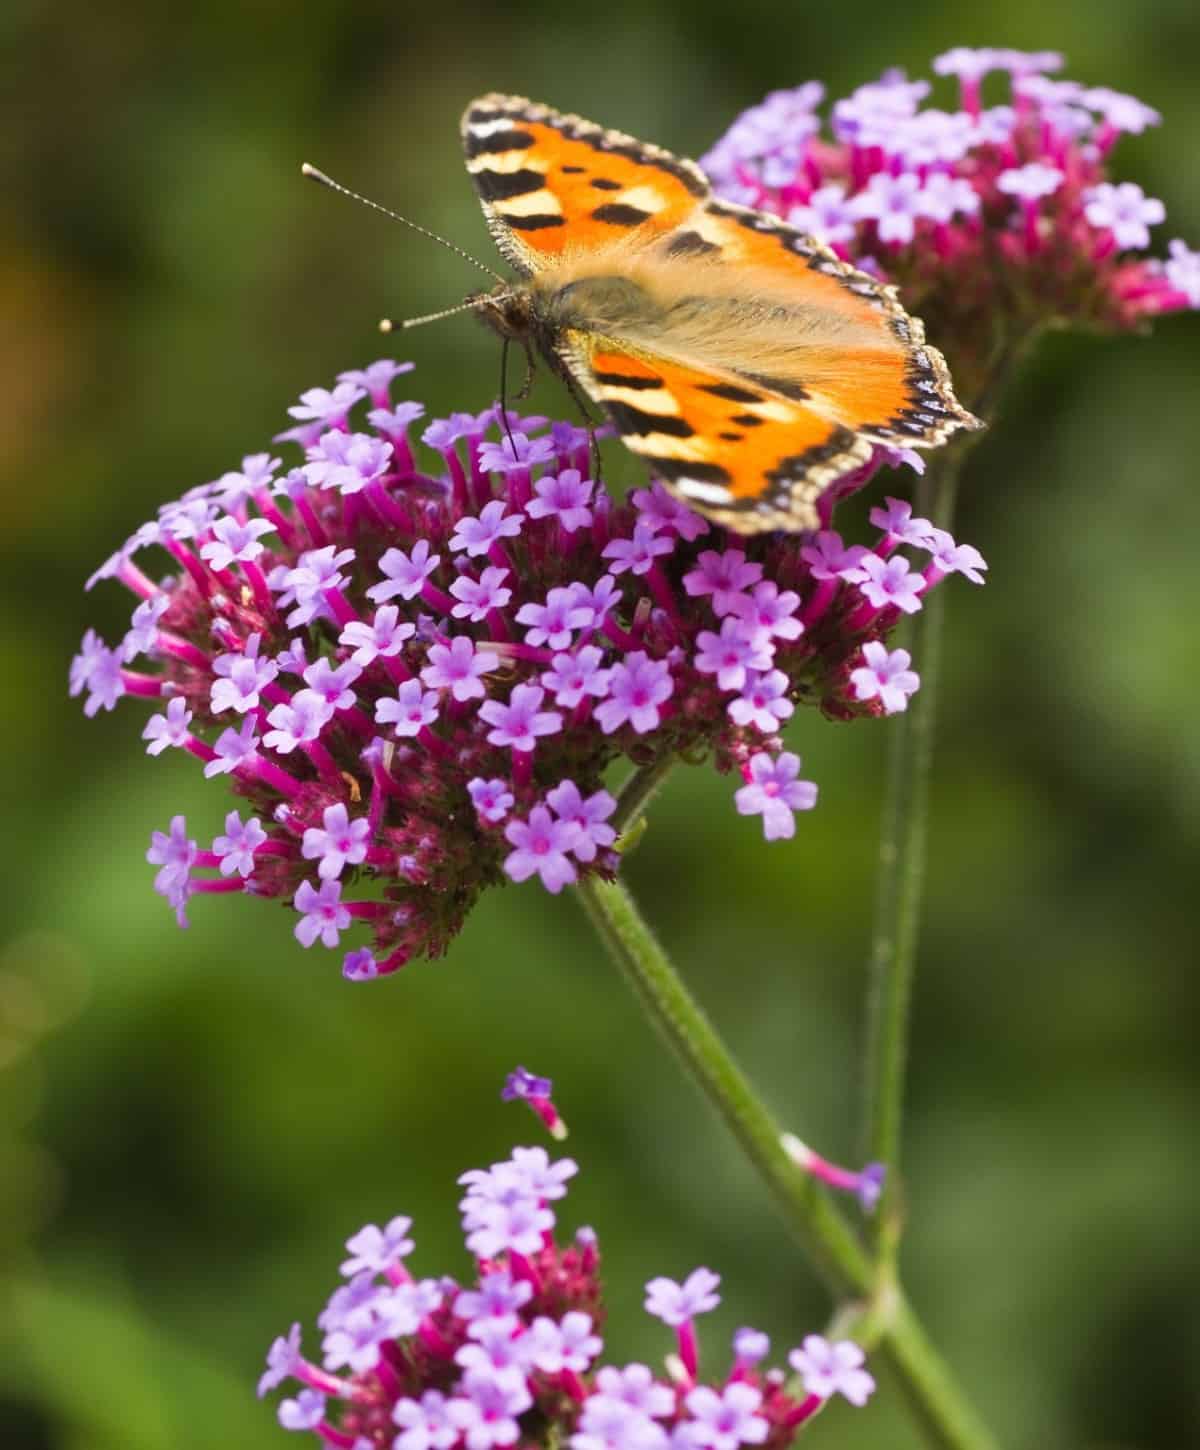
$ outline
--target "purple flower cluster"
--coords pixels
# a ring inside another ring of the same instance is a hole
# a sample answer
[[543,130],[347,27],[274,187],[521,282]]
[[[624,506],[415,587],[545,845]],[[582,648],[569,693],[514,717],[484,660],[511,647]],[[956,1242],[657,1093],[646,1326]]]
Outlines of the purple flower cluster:
[[645,1309],[675,1331],[677,1353],[668,1357],[666,1373],[641,1363],[601,1365],[603,1319],[596,1235],[582,1228],[566,1248],[557,1244],[555,1205],[578,1168],[570,1159],[553,1160],[539,1147],[515,1149],[510,1160],[463,1174],[462,1224],[467,1250],[476,1260],[477,1276],[468,1288],[447,1277],[416,1279],[405,1262],[414,1250],[410,1218],[399,1216],[383,1227],[368,1225],[347,1241],[341,1283],[317,1319],[323,1336],[319,1363],[304,1356],[299,1323],[272,1344],[258,1388],[260,1397],[291,1379],[299,1388],[278,1405],[278,1420],[287,1430],[306,1431],[338,1450],[495,1450],[509,1446],[569,1446],[571,1450],[736,1450],[743,1445],[782,1450],[834,1394],[861,1407],[875,1389],[859,1346],[811,1335],[787,1357],[795,1376],[760,1367],[770,1348],[766,1335],[745,1327],[734,1336],[732,1361],[723,1381],[701,1382],[696,1319],[718,1306],[719,1275],[701,1267],[680,1283],[660,1277],[647,1284]]
[[[384,360],[303,395],[285,440],[303,449],[299,467],[263,453],[159,510],[94,576],[119,580],[139,599],[127,634],[114,649],[89,630],[70,675],[89,715],[136,695],[157,707],[142,731],[150,756],[180,749],[241,800],[210,844],[190,835],[183,816],[154,836],[148,857],[182,926],[193,894],[245,891],[290,903],[299,942],[336,948],[352,925],[369,929],[372,941],[345,956],[345,976],[363,981],[444,949],[485,886],[536,877],[553,893],[590,872],[615,872],[619,815],[604,772],[622,756],[636,767],[711,753],[719,769],[740,772],[737,811],[760,816],[766,839],[786,838],[817,796],[778,734],[801,701],[839,719],[901,711],[919,682],[904,651],[888,648],[888,633],[949,572],[982,582],[983,559],[892,499],[871,513],[875,544],[847,546],[837,532],[742,539],[718,532],[655,484],[617,506],[588,474],[589,440],[584,430],[538,418],[459,413],[426,426],[420,451],[407,434],[423,408],[389,396],[401,366]],[[151,547],[165,552],[175,571],[158,583],[140,561]],[[882,455],[835,490],[858,488],[885,459]]]
[[1200,253],[1172,240],[1165,261],[1140,255],[1165,217],[1164,205],[1132,181],[1113,182],[1108,169],[1113,147],[1122,134],[1137,134],[1162,120],[1156,111],[1129,95],[1061,78],[1062,57],[1054,53],[958,47],[935,58],[933,72],[958,85],[957,110],[925,105],[933,85],[893,70],[830,106],[831,139],[824,139],[817,109],[825,93],[817,82],[775,92],[741,116],[702,160],[720,195],[782,216],[856,265],[898,283],[905,306],[922,316],[970,406],[985,383],[991,348],[1002,331],[1017,339],[1052,321],[1126,329],[1160,313],[1200,306]]

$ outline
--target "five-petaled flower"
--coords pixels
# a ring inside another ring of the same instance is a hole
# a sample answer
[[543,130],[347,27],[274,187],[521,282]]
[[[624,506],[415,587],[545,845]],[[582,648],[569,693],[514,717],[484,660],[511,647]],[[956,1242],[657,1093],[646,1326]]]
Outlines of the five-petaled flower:
[[816,805],[817,789],[816,784],[798,779],[801,762],[798,756],[790,752],[784,752],[774,759],[762,751],[751,757],[745,768],[746,784],[737,791],[735,799],[738,812],[744,815],[762,815],[764,837],[769,840],[790,838],[795,832],[794,812],[811,809]]
[[919,675],[910,669],[911,659],[909,652],[901,648],[890,651],[879,641],[872,641],[863,646],[863,664],[851,672],[850,679],[856,698],[862,701],[879,700],[884,714],[906,711],[909,697],[919,688]]
[[569,857],[576,850],[582,835],[581,827],[573,820],[555,819],[548,808],[539,805],[531,812],[527,821],[511,820],[505,829],[505,837],[515,849],[505,858],[505,869],[514,881],[523,881],[535,874],[539,875],[543,885],[554,894],[577,879],[577,869]]
[[860,1347],[849,1341],[831,1343],[820,1335],[808,1335],[800,1347],[789,1354],[789,1363],[801,1377],[807,1392],[824,1400],[839,1392],[853,1405],[862,1406],[874,1391],[875,1382],[870,1373],[863,1368],[865,1357]]

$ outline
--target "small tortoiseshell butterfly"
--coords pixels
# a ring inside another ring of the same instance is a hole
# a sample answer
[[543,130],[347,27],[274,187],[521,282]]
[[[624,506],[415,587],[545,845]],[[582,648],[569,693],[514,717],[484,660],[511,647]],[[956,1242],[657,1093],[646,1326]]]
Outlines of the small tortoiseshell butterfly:
[[626,444],[689,505],[738,533],[817,528],[816,499],[837,477],[867,461],[874,445],[926,448],[942,444],[957,430],[981,425],[956,402],[945,361],[888,287],[773,216],[716,199],[700,167],[655,146],[519,97],[491,93],[471,103],[461,120],[467,165],[498,247],[523,278],[478,300],[483,316],[502,336],[536,344],[554,370],[602,405]]

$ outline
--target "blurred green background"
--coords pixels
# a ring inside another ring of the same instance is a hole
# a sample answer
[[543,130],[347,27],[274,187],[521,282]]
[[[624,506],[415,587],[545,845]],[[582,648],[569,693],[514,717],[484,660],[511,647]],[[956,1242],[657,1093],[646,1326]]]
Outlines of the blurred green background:
[[[185,755],[144,758],[136,704],[87,723],[65,693],[65,667],[86,625],[118,638],[131,603],[114,584],[83,597],[83,577],[158,504],[264,446],[298,392],[384,353],[374,322],[451,304],[479,280],[454,257],[300,181],[305,158],[492,259],[459,152],[457,120],[465,101],[490,88],[528,93],[695,155],[766,89],[820,76],[837,96],[895,63],[923,73],[932,54],[959,42],[1063,48],[1076,78],[1137,93],[1167,116],[1162,129],[1123,143],[1117,169],[1167,201],[1169,235],[1200,239],[1200,13],[1192,0],[1028,2],[819,7],[681,0],[591,6],[367,3],[9,3],[0,18],[6,101],[0,136],[0,315],[4,332],[4,892],[0,963],[0,1439],[26,1450],[213,1450],[287,1443],[251,1390],[266,1344],[296,1317],[311,1325],[350,1231],[401,1210],[416,1216],[421,1272],[463,1271],[454,1176],[536,1138],[532,1118],[496,1100],[502,1074],[517,1061],[554,1076],[582,1169],[566,1220],[596,1224],[606,1251],[614,1356],[657,1356],[664,1339],[639,1313],[643,1281],[708,1263],[725,1274],[726,1300],[705,1337],[718,1356],[739,1323],[765,1326],[783,1346],[824,1321],[828,1302],[725,1135],[659,1048],[571,902],[527,885],[486,899],[448,959],[366,988],[343,984],[335,955],[298,949],[285,914],[254,901],[196,899],[186,934],[150,889],[147,836],[179,809],[211,836],[227,806]],[[1151,338],[1053,338],[1019,381],[976,460],[959,530],[993,565],[986,590],[953,582],[927,920],[916,1004],[907,1146],[912,1214],[905,1269],[918,1308],[1007,1447],[1183,1447],[1199,1424],[1196,898],[1200,793],[1200,670],[1196,670],[1200,317],[1170,319]],[[839,728],[806,713],[790,731],[822,798],[792,843],[771,847],[731,809],[732,784],[700,769],[673,778],[629,870],[651,918],[780,1116],[833,1157],[855,1158],[863,979],[886,725]],[[464,318],[413,335],[413,393],[438,411],[485,406],[498,375],[494,341]],[[918,1444],[890,1386],[866,1414],[828,1414],[812,1438],[830,1450]],[[543,379],[535,401],[561,414],[566,400]]]

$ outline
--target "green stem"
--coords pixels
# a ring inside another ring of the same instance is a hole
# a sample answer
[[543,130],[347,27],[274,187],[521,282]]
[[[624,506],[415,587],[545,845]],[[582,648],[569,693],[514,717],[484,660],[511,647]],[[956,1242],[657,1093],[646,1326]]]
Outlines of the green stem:
[[643,919],[622,882],[608,883],[593,875],[585,878],[577,889],[588,916],[657,1027],[724,1120],[762,1177],[833,1291],[867,1293],[872,1283],[871,1265],[858,1240],[816,1181],[797,1167],[781,1147],[781,1129],[765,1109]]
[[[944,610],[944,590],[937,587],[911,623],[904,641],[921,676],[921,686],[907,711],[893,722],[881,837],[876,909],[870,956],[870,994],[866,1056],[867,1082],[865,1156],[887,1166],[884,1190],[873,1228],[881,1279],[894,1276],[902,1225],[900,1182],[900,1138],[906,1074],[908,1028],[926,862],[928,803]],[[917,491],[917,507],[940,528],[950,530],[957,482],[966,449],[960,446],[933,459]]]
[[610,823],[616,830],[619,837],[629,826],[637,824],[637,819],[664,780],[674,763],[675,757],[668,752],[637,770],[626,779],[618,794],[617,807]]
[[[836,1295],[862,1296],[873,1290],[873,1268],[858,1238],[818,1184],[799,1170],[781,1147],[779,1126],[765,1108],[649,929],[624,885],[589,876],[576,888],[589,918],[656,1026],[725,1122],[771,1191],[786,1220]],[[872,1303],[871,1321],[883,1352],[901,1382],[931,1445],[940,1450],[995,1450],[995,1443],[967,1404],[897,1288],[891,1287]]]
[[944,1450],[999,1450],[998,1442],[962,1394],[906,1299],[898,1293],[888,1316],[888,1328],[880,1346],[904,1392],[914,1416],[923,1429],[929,1444]]

